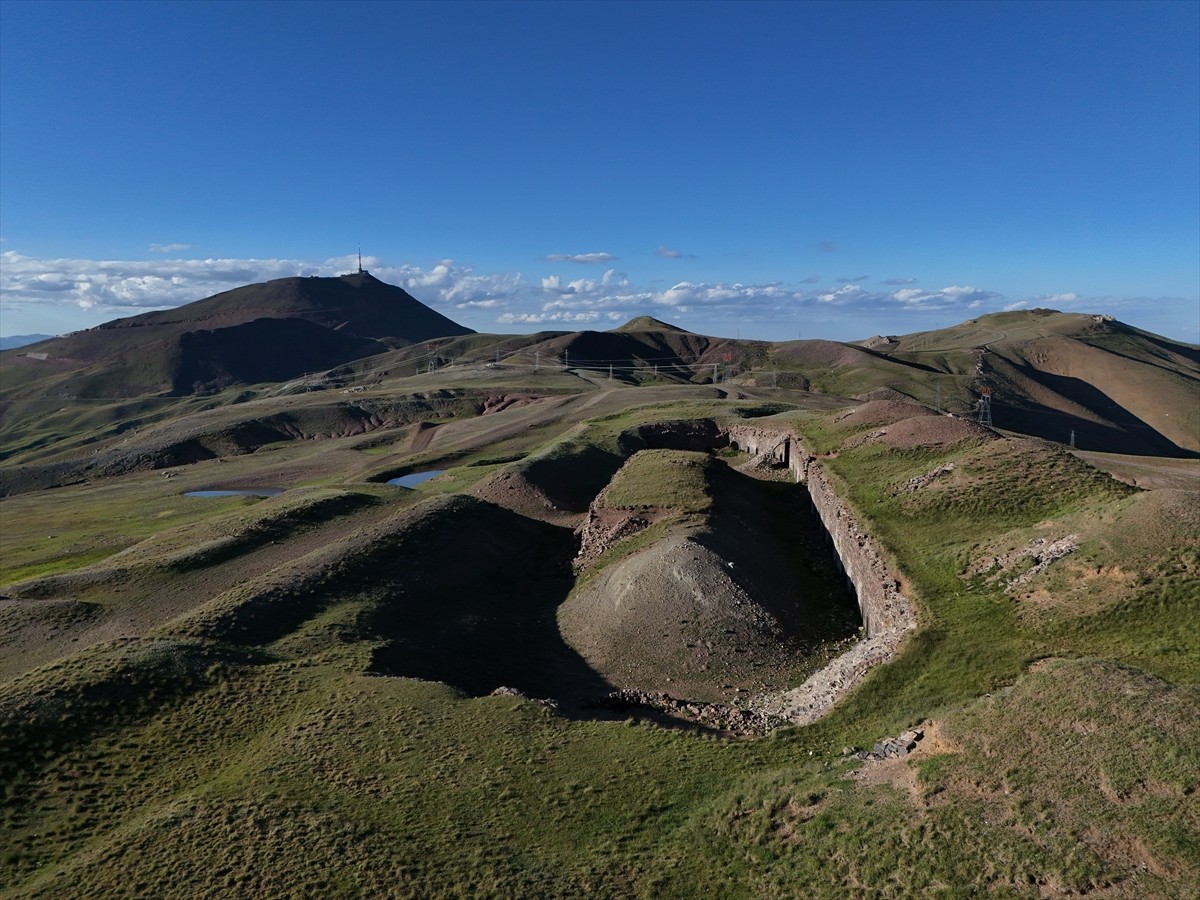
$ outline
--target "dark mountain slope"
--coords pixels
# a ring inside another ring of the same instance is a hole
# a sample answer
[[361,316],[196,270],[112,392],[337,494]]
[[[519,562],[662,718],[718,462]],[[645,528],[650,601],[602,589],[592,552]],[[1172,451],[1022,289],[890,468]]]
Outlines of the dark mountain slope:
[[365,272],[332,278],[294,277],[240,287],[175,309],[153,312],[104,324],[98,330],[144,327],[167,327],[190,331],[196,328],[228,327],[262,318],[297,318],[359,337],[410,343],[437,337],[468,334],[473,332],[421,303],[401,288],[387,284]]
[[635,368],[648,371],[656,365],[658,376],[688,380],[702,377],[715,365],[748,369],[765,359],[769,345],[764,342],[735,340],[697,334],[647,316],[641,316],[609,331],[586,331],[552,334],[536,348],[542,361],[554,360],[578,369],[606,370],[611,364],[621,376],[621,369]]
[[380,342],[329,329],[303,319],[274,319],[264,318],[231,327],[187,332],[180,336],[178,363],[172,374],[172,390],[174,394],[207,393],[233,384],[283,381],[305,373],[327,370],[347,361],[378,353],[384,349]]
[[238,288],[177,308],[115,320],[98,327],[38,344],[35,357],[10,352],[2,357],[5,393],[39,381],[41,391],[67,397],[130,397],[148,393],[208,391],[236,383],[282,380],[430,338],[464,335],[474,333],[424,305],[402,289],[363,273],[332,278],[286,278]]

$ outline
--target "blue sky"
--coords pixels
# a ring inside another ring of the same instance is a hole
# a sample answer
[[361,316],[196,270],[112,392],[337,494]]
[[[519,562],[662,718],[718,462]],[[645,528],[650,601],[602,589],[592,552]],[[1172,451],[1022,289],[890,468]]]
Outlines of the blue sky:
[[644,313],[705,333],[781,340],[804,336],[850,340],[949,325],[984,312],[1035,306],[1103,313],[1174,338],[1200,341],[1200,3],[905,3],[52,3],[2,1],[0,15],[0,334],[63,332],[275,276],[347,272],[361,243],[366,267],[462,323],[481,331],[607,328]]

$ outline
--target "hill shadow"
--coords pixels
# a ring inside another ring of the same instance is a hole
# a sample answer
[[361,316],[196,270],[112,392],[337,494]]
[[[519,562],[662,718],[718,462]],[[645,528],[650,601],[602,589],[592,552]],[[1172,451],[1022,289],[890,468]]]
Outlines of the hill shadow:
[[[1013,366],[1023,376],[1046,387],[1060,396],[1101,416],[1111,424],[1093,421],[1040,404],[1030,406],[993,402],[993,420],[997,427],[1061,443],[1069,442],[1071,432],[1075,432],[1075,445],[1081,449],[1134,455],[1182,458],[1197,458],[1200,454],[1179,446],[1093,385],[1078,378],[1050,373],[1027,366]],[[1016,413],[1016,421],[1005,421],[1009,410]]]
[[574,585],[571,563],[577,546],[571,529],[541,522],[475,498],[461,498],[443,513],[409,532],[373,579],[377,601],[360,623],[365,638],[383,642],[372,654],[371,673],[442,681],[473,695],[487,695],[501,685],[516,688],[531,696],[558,698],[569,706],[576,700],[605,694],[614,688],[563,641],[558,628],[556,611]]

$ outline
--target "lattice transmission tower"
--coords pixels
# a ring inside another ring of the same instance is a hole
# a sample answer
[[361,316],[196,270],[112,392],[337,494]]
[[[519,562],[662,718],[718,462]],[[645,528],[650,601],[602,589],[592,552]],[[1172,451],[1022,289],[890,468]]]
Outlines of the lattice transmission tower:
[[977,405],[977,420],[979,424],[988,427],[992,427],[991,401],[992,389],[986,386],[981,388],[981,395]]

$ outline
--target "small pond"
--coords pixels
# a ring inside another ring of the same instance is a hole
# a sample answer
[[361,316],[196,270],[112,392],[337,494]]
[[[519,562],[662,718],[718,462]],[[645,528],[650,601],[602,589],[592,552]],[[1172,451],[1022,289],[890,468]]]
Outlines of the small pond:
[[186,492],[183,496],[194,497],[224,497],[239,496],[272,497],[281,495],[284,491],[276,488],[258,488],[256,489],[234,489],[212,490],[199,490]]
[[432,470],[424,472],[413,473],[388,480],[389,485],[405,487],[410,488],[425,481],[429,480],[441,474],[447,470]]

